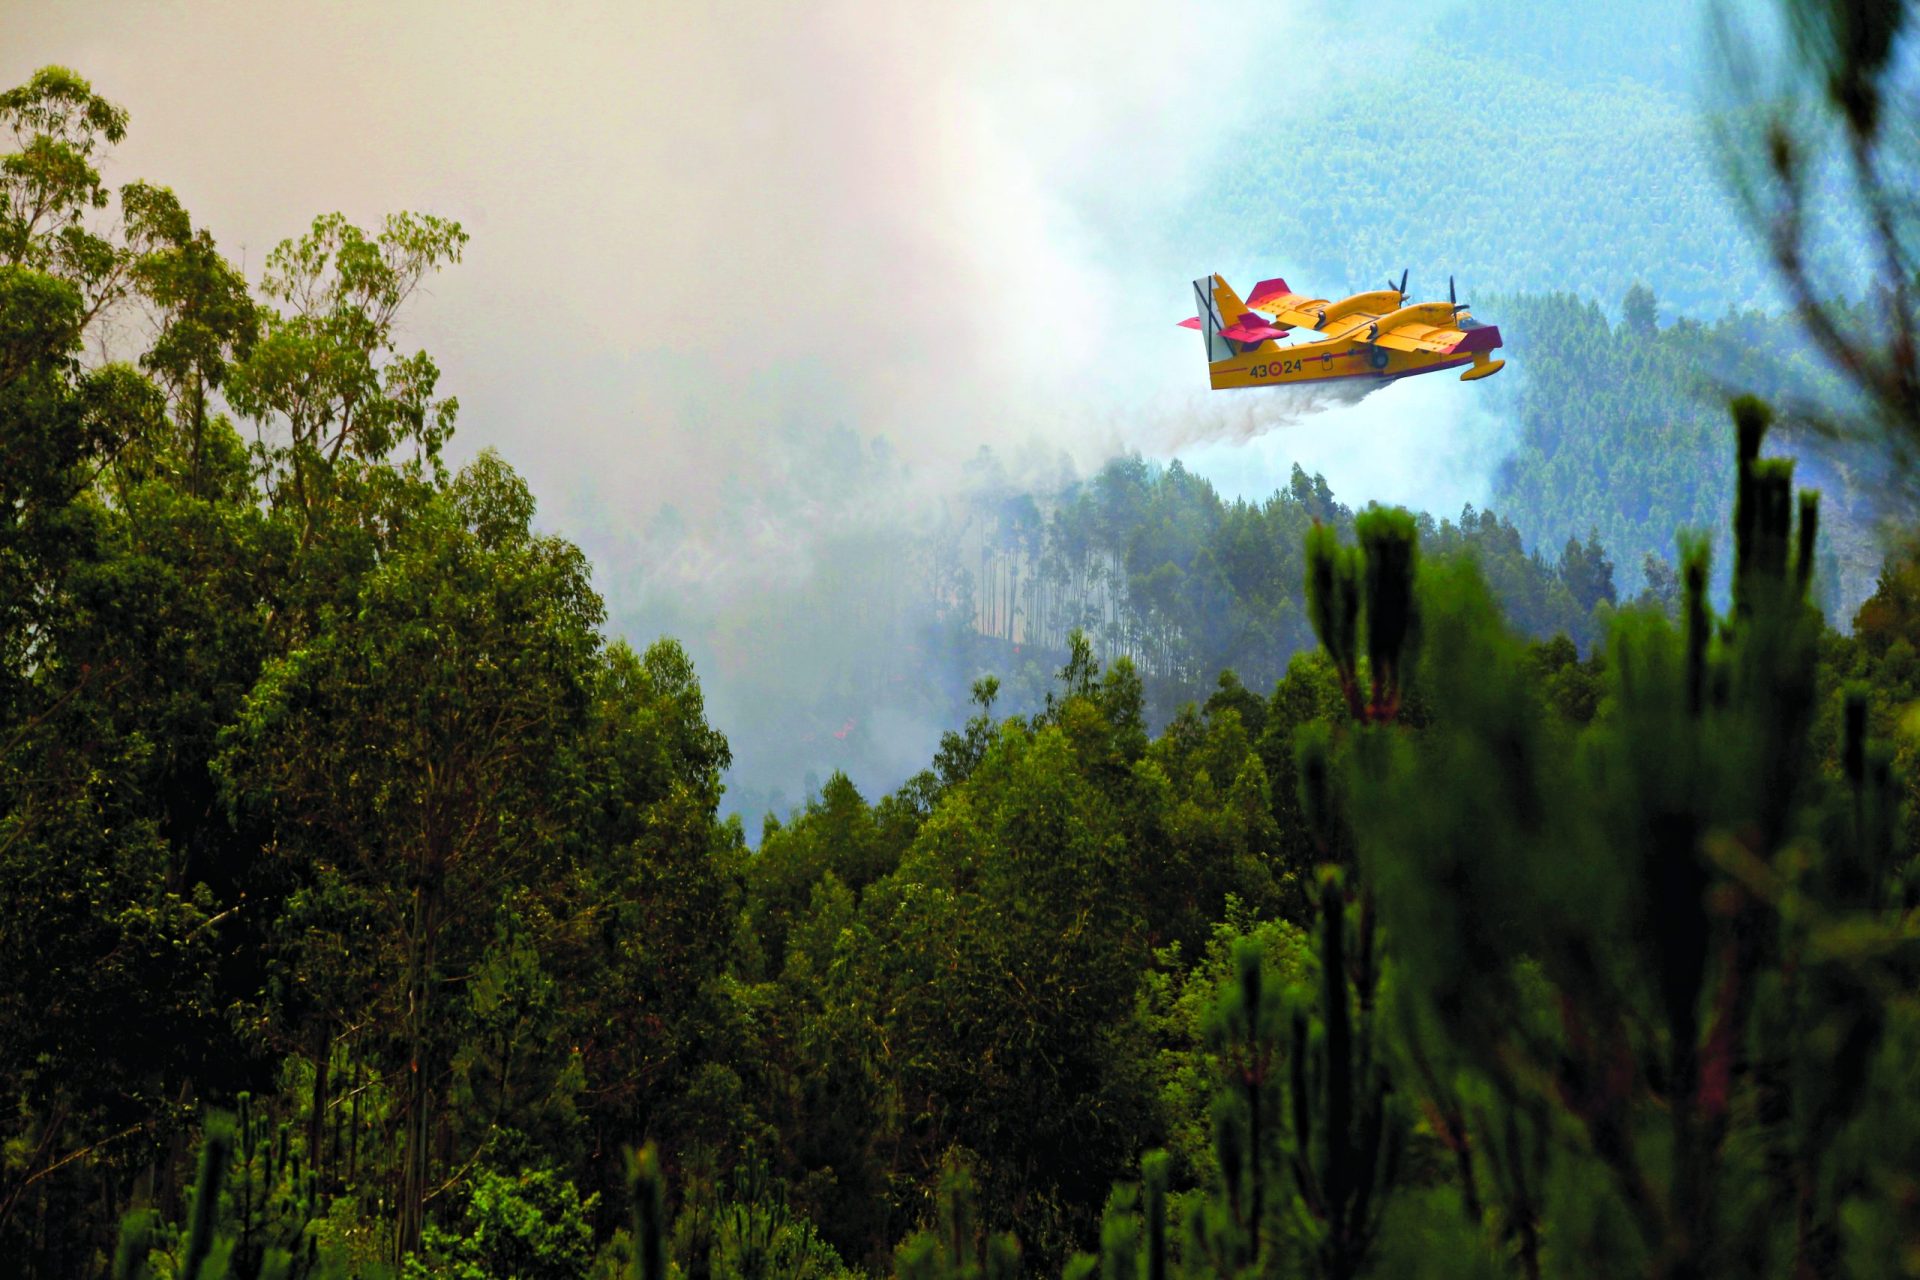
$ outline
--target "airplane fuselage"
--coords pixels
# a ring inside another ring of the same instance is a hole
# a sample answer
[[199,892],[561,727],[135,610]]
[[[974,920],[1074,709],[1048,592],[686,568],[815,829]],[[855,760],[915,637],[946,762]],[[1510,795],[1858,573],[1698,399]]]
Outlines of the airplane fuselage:
[[1287,345],[1269,341],[1238,357],[1209,365],[1212,389],[1224,389],[1366,377],[1389,380],[1475,364],[1465,377],[1476,380],[1498,370],[1504,362],[1490,359],[1485,351],[1468,354],[1444,354],[1392,351],[1343,336],[1312,342]]

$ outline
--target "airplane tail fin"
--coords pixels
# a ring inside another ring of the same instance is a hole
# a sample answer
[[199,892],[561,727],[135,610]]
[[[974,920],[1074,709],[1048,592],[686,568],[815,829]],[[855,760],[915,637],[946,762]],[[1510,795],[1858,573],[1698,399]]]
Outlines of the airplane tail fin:
[[[1262,343],[1266,330],[1250,330],[1248,326],[1264,326],[1265,322],[1251,312],[1236,291],[1218,273],[1193,281],[1198,313],[1198,327],[1204,336],[1209,363],[1227,360]],[[1237,342],[1228,336],[1229,329],[1247,333],[1251,341]],[[1262,337],[1253,337],[1254,332],[1262,333]]]

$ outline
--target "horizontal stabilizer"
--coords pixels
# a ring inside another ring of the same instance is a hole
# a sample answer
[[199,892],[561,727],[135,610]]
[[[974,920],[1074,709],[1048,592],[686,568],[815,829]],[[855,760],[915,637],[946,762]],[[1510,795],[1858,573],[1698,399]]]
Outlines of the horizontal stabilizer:
[[1200,317],[1196,316],[1178,322],[1179,327],[1185,327],[1190,329],[1199,330],[1201,327]]
[[1238,342],[1253,343],[1284,337],[1288,330],[1272,326],[1264,317],[1250,311],[1242,314],[1235,324],[1222,330],[1222,335]]

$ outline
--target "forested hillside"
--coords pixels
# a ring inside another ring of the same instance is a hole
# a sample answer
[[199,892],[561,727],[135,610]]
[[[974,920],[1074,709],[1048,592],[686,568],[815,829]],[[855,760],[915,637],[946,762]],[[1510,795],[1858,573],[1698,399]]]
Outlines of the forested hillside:
[[[1215,252],[1333,297],[1370,288],[1411,265],[1415,293],[1440,297],[1449,273],[1476,304],[1495,294],[1571,293],[1615,305],[1636,281],[1653,281],[1676,312],[1701,318],[1780,305],[1765,259],[1727,197],[1727,166],[1709,118],[1739,109],[1738,85],[1729,85],[1708,38],[1710,3],[1582,0],[1556,5],[1549,19],[1536,5],[1505,1],[1418,8],[1387,23],[1335,27],[1311,64],[1274,67],[1253,100],[1227,105],[1239,127],[1183,221],[1183,233]],[[1863,283],[1866,258],[1857,241],[1840,236],[1823,247],[1841,278]],[[1738,28],[1770,17],[1755,6],[1730,6]]]
[[[1516,447],[1499,471],[1494,501],[1532,545],[1555,546],[1568,537],[1594,533],[1620,566],[1622,586],[1639,588],[1646,556],[1674,563],[1677,533],[1693,529],[1711,537],[1725,564],[1732,469],[1724,448],[1724,402],[1728,388],[1747,388],[1782,402],[1844,415],[1851,408],[1844,382],[1790,320],[1759,315],[1729,316],[1711,323],[1660,317],[1658,300],[1646,285],[1635,285],[1625,300],[1622,319],[1611,323],[1596,302],[1565,295],[1499,299],[1497,309],[1519,377],[1497,390],[1518,424]],[[1871,591],[1879,554],[1873,527],[1878,517],[1880,473],[1869,459],[1804,427],[1782,434],[1779,450],[1797,457],[1825,498],[1830,559],[1822,559],[1821,600],[1838,623]]]
[[[990,674],[1000,681],[1002,709],[1025,715],[1040,711],[1075,629],[1084,634],[1101,662],[1127,657],[1142,681],[1147,725],[1163,727],[1186,703],[1204,701],[1222,669],[1239,671],[1251,687],[1268,687],[1313,640],[1303,587],[1302,539],[1318,523],[1349,532],[1355,515],[1321,480],[1295,467],[1289,485],[1262,503],[1223,500],[1208,482],[1183,468],[1125,456],[1058,490],[1036,493],[1011,482],[990,455],[981,457],[940,521],[913,538],[896,538],[885,558],[848,547],[844,565],[815,575],[814,623],[890,639],[809,690],[769,689],[765,703],[781,712],[742,746],[729,807],[752,822],[768,811],[781,814],[808,797],[759,780],[812,775],[806,794],[837,768],[870,788],[889,789],[918,765],[898,769],[893,739],[903,718],[944,726],[966,715],[972,682]],[[1532,542],[1499,514],[1468,509],[1455,516],[1418,517],[1430,548],[1475,555],[1517,626],[1538,639],[1564,634],[1585,651],[1601,636],[1607,611],[1619,598],[1612,558],[1592,534]],[[744,601],[734,627],[752,634],[793,626],[777,604]]]

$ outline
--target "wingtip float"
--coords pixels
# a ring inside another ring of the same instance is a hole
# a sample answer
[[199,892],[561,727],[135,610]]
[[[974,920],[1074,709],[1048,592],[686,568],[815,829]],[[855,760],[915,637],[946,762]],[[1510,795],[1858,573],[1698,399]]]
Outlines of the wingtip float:
[[[1245,302],[1217,273],[1193,282],[1200,314],[1179,323],[1202,332],[1207,349],[1212,388],[1221,389],[1354,378],[1394,379],[1465,366],[1461,381],[1479,380],[1498,372],[1506,362],[1490,354],[1503,345],[1498,328],[1472,319],[1466,304],[1459,304],[1450,278],[1448,302],[1406,303],[1407,272],[1396,283],[1389,279],[1388,288],[1332,301],[1296,293],[1279,278],[1260,282]],[[1295,328],[1321,334],[1316,340],[1294,343],[1287,341]]]

